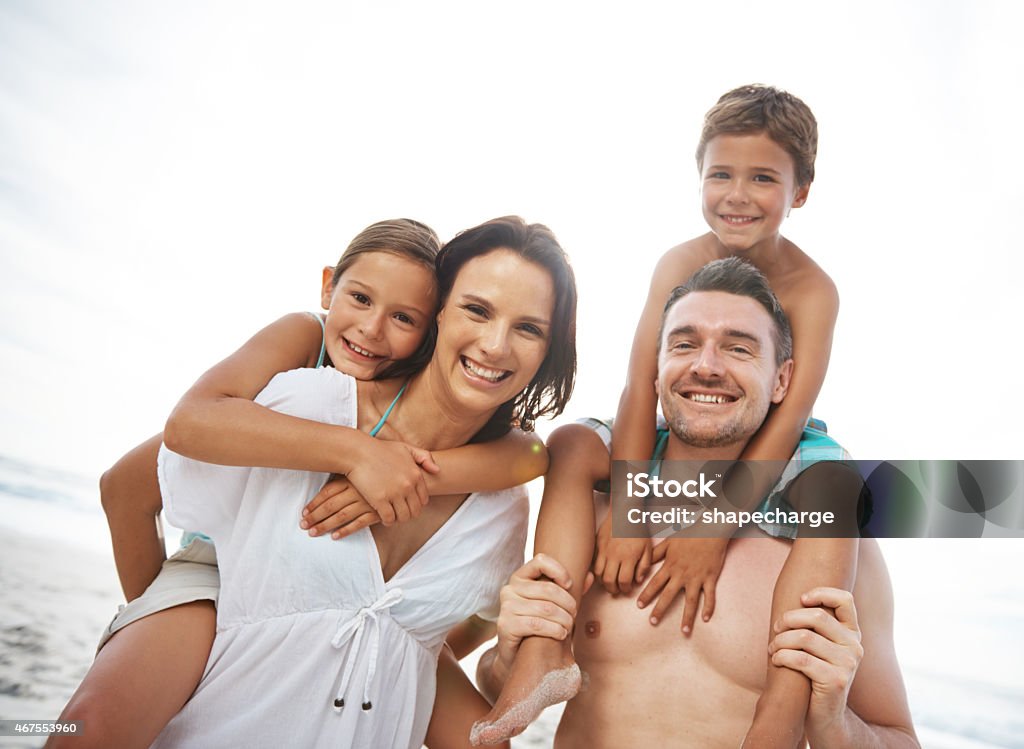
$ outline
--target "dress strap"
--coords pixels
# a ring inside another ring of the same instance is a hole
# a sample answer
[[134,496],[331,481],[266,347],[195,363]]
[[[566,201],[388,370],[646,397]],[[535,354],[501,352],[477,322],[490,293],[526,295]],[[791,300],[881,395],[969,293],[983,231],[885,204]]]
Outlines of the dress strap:
[[326,333],[324,320],[321,315],[314,312],[308,312],[320,325],[322,330],[322,336],[321,347],[318,359],[314,368],[319,368],[324,365],[325,355]]
[[382,416],[375,426],[370,430],[369,435],[374,438],[385,424],[387,419],[395,406],[405,391],[408,384],[407,380],[402,386],[398,393],[387,408]]

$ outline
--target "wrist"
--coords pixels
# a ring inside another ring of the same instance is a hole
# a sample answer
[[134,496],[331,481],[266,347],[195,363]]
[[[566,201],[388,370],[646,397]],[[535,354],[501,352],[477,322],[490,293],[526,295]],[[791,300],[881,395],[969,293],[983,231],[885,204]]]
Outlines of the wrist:
[[337,461],[333,469],[335,473],[346,476],[360,465],[370,465],[368,451],[372,448],[374,439],[367,434],[357,429],[339,428],[337,444],[331,450]]

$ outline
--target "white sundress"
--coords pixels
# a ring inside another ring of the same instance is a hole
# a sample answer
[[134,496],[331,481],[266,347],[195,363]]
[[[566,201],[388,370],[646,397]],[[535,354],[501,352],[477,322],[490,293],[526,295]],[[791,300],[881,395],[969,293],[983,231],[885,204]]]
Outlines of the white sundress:
[[[473,614],[496,618],[500,587],[522,562],[528,517],[526,488],[472,495],[387,583],[383,579],[378,553],[368,528],[338,542],[328,537],[311,538],[298,527],[301,510],[326,481],[326,474],[287,470],[215,466],[185,458],[161,447],[158,469],[167,517],[177,527],[202,529],[216,545],[221,581],[216,638],[201,682],[190,701],[157,738],[154,747],[268,747],[421,747],[433,707],[437,658],[449,629]],[[356,381],[330,368],[295,370],[275,376],[255,402],[292,415],[347,426],[356,425]]]

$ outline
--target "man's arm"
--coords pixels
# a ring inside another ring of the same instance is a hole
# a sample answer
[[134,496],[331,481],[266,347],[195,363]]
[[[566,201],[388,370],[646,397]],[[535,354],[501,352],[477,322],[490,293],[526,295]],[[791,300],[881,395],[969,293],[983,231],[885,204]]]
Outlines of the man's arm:
[[[893,644],[893,603],[891,586],[879,548],[875,541],[862,541],[857,582],[853,594],[836,589],[818,588],[801,597],[805,608],[786,612],[776,624],[777,635],[770,645],[773,663],[800,671],[812,681],[812,693],[805,726],[812,749],[919,749]],[[859,612],[854,603],[854,596],[862,603]],[[835,610],[833,618],[820,606]]]

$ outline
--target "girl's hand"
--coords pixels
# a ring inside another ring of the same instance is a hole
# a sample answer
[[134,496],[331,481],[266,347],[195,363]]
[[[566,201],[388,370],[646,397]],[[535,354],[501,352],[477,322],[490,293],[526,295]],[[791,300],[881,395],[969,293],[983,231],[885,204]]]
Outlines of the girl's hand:
[[348,472],[347,477],[351,484],[379,516],[381,524],[388,526],[395,522],[402,522],[418,516],[429,500],[429,496],[423,472],[437,473],[439,469],[429,451],[400,442],[367,438],[360,453],[353,462],[355,467]]
[[652,545],[650,539],[642,538],[636,539],[612,537],[611,512],[599,528],[597,537],[593,570],[595,578],[601,581],[608,592],[614,595],[619,593],[630,594],[633,584],[642,582],[652,563]]
[[373,524],[381,522],[380,517],[359,493],[354,489],[346,478],[333,474],[328,481],[316,496],[303,509],[300,527],[309,531],[309,536],[317,536],[330,533],[332,538],[336,540],[343,538]]
[[657,597],[657,603],[651,615],[651,623],[656,625],[681,590],[685,590],[684,610],[682,621],[682,633],[691,634],[696,615],[700,594],[704,592],[703,621],[709,621],[714,611],[717,580],[722,568],[729,538],[680,538],[666,540],[654,548],[654,562],[664,559],[664,563],[637,598],[638,607],[643,608]]

